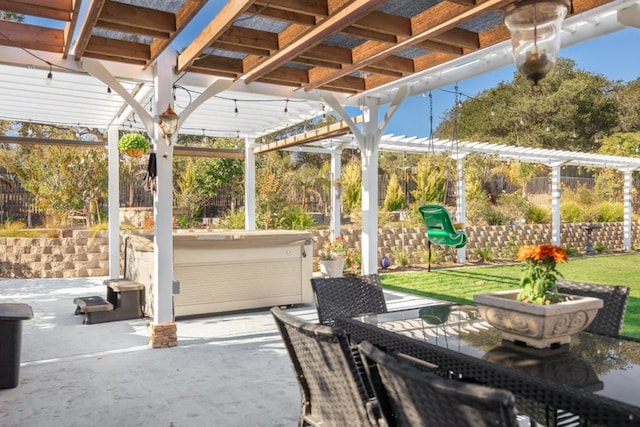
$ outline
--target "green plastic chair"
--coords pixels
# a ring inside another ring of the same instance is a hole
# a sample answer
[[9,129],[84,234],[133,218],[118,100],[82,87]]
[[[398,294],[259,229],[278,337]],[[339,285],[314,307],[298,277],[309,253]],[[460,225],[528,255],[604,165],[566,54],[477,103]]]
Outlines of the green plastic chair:
[[461,248],[465,246],[467,242],[467,236],[464,230],[457,230],[454,226],[449,213],[443,206],[434,204],[424,205],[419,207],[419,211],[423,217],[425,223],[428,240],[428,271],[431,271],[431,244],[441,245],[450,247]]

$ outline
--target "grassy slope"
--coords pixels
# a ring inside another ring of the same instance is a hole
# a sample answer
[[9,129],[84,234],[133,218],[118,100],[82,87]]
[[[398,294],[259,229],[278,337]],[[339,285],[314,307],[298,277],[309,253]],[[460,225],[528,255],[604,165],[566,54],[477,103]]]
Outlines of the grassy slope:
[[[499,290],[517,288],[521,271],[521,265],[477,267],[433,270],[431,273],[425,272],[390,273],[381,275],[382,283],[386,288],[409,292],[440,299],[470,304],[472,303],[474,294]],[[640,254],[623,254],[602,256],[571,258],[567,264],[561,264],[558,269],[567,280],[613,285],[625,285],[631,288],[622,334],[640,338]]]

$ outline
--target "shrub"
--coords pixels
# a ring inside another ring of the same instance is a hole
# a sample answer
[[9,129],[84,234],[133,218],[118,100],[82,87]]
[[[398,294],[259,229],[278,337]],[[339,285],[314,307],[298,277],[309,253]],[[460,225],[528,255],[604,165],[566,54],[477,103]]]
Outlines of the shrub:
[[488,225],[502,225],[506,224],[509,220],[508,216],[498,209],[490,205],[484,210],[484,218]]
[[571,201],[561,203],[560,208],[560,214],[563,221],[572,223],[579,222],[584,222],[586,217],[588,217],[586,211],[578,202]]
[[485,248],[478,248],[476,249],[476,253],[482,262],[490,262],[494,260],[495,258],[495,253],[493,249],[488,247],[483,247]]
[[394,258],[396,264],[400,266],[405,266],[409,265],[409,259],[410,261],[409,253],[405,250],[398,249],[393,251],[393,260]]
[[193,228],[196,224],[197,226],[198,221],[194,219],[192,219],[186,214],[184,214],[177,217],[176,222],[177,226],[181,229],[188,229]]
[[594,209],[594,220],[598,222],[611,222],[622,221],[624,217],[624,207],[623,203],[617,202],[619,203],[604,202],[597,205]]
[[282,227],[286,229],[295,230],[306,230],[310,228],[314,223],[313,219],[301,206],[297,205],[290,205],[283,208],[281,222]]
[[598,252],[600,253],[608,251],[606,245],[600,243],[596,243],[594,246],[594,249]]
[[220,226],[225,229],[245,229],[245,219],[244,210],[240,209],[233,213],[228,213],[220,219]]
[[582,253],[577,249],[569,246],[563,247],[563,248],[568,257],[581,255],[580,254]]
[[386,193],[384,201],[384,206],[386,211],[390,212],[402,209],[405,203],[405,197],[401,186],[397,174],[393,173],[390,177],[389,182],[386,189]]
[[26,230],[26,224],[21,221],[16,221],[8,220],[0,230],[0,237],[34,237],[38,234],[34,232]]
[[[436,248],[432,246],[431,251],[431,263],[434,264],[440,263],[443,259],[443,254],[441,250]],[[419,254],[419,260],[424,264],[429,264],[429,254],[427,249],[423,249]]]
[[531,204],[525,213],[525,219],[527,223],[532,224],[546,224],[551,222],[551,211],[544,207],[537,205]]

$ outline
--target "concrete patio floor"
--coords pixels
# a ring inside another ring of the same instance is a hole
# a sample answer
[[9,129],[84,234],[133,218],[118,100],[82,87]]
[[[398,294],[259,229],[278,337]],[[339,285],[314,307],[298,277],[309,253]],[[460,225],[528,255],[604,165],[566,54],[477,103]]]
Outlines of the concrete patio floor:
[[[74,316],[73,297],[106,294],[102,278],[79,278],[75,279],[0,279],[0,303],[23,302],[32,306],[34,319],[23,322],[20,380],[17,388],[0,390],[0,425],[8,427],[67,426],[223,426],[296,426],[298,421],[300,395],[287,353],[268,310],[237,313],[178,321],[178,347],[152,350],[148,345],[148,318],[83,326],[81,316]],[[427,299],[395,292],[384,292],[390,310],[423,305]],[[309,321],[317,321],[315,306],[292,307],[289,311]]]

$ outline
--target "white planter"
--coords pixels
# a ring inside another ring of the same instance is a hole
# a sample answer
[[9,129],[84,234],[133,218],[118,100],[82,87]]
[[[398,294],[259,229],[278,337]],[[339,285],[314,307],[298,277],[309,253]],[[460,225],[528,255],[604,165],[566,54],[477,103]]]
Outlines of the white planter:
[[576,296],[569,296],[569,300],[555,304],[541,305],[519,302],[516,298],[520,290],[510,290],[474,295],[474,299],[483,319],[502,332],[502,336],[505,340],[514,341],[520,341],[535,348],[545,348],[556,345],[566,344],[570,342],[570,335],[584,330],[594,319],[598,311],[603,305],[603,301],[597,298]]
[[320,271],[323,277],[342,277],[343,275],[344,261],[344,257],[339,257],[333,260],[320,260],[319,263],[320,267]]

